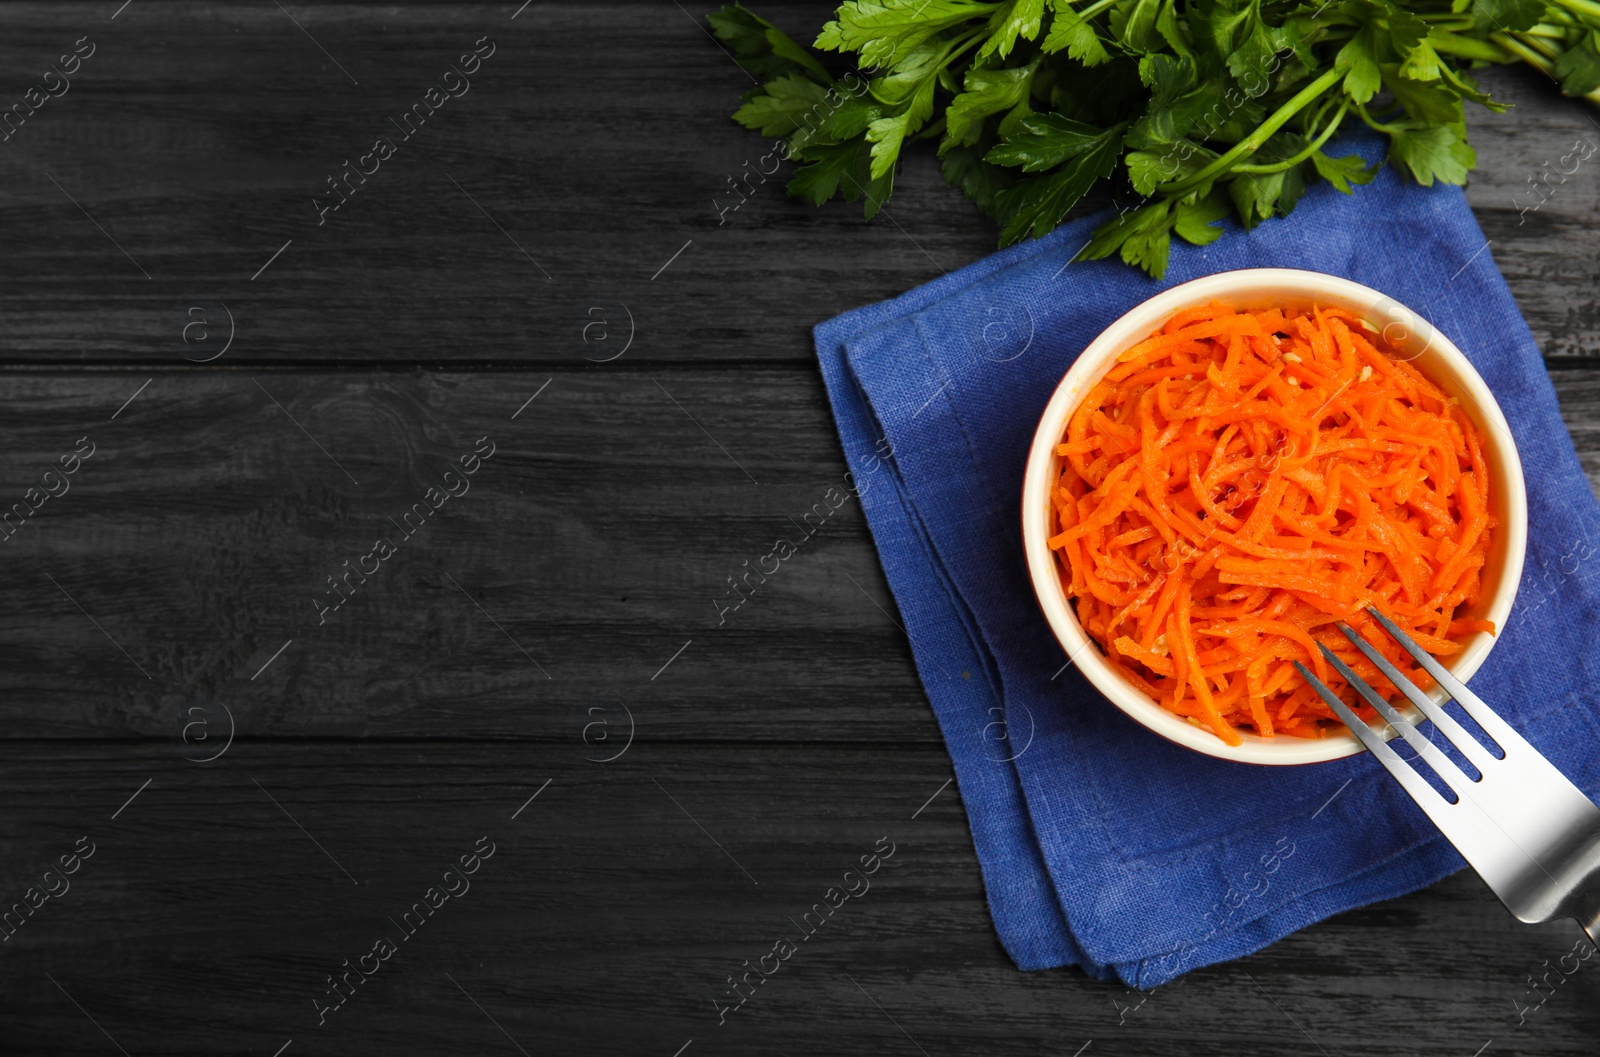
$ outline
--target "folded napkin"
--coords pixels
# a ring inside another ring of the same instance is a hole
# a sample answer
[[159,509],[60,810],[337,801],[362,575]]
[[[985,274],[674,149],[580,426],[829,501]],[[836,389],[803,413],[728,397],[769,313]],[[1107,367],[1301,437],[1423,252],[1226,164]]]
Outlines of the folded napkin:
[[1593,691],[1600,662],[1600,562],[1588,561],[1600,542],[1600,511],[1575,455],[1538,351],[1459,188],[1420,188],[1386,171],[1351,197],[1320,184],[1288,216],[1246,232],[1230,222],[1221,239],[1204,249],[1175,241],[1166,279],[1157,283],[1118,262],[1067,263],[1105,214],[1068,224],[1042,240],[1014,247],[884,303],[849,312],[815,328],[816,349],[846,454],[923,681],[953,760],[1000,940],[1023,970],[1074,964],[1099,977],[1149,989],[1197,967],[1245,955],[1323,917],[1430,885],[1465,864],[1371,756],[1298,767],[1253,766],[1209,757],[1168,742],[1125,717],[1070,666],[1034,600],[1022,552],[1019,507],[1025,458],[1039,417],[1059,380],[1085,345],[1126,310],[1169,286],[1223,270],[1269,266],[1317,269],[1364,283],[1418,311],[1466,352],[1495,394],[1515,434],[1529,490],[1529,547],[1517,606],[1472,687],[1590,795],[1600,788],[1600,730]]

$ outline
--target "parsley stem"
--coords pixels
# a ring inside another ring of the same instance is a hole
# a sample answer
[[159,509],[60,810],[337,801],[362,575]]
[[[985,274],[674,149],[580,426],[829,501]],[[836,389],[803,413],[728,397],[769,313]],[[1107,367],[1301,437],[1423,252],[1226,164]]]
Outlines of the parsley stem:
[[1551,64],[1541,55],[1527,48],[1508,34],[1495,33],[1490,36],[1492,40],[1514,56],[1542,71],[1548,75],[1552,73]]
[[1552,61],[1559,57],[1561,49],[1550,43],[1536,39],[1525,33],[1517,32],[1513,38]]
[[1471,37],[1447,32],[1430,34],[1428,41],[1440,53],[1478,61],[1500,64],[1515,62],[1517,57],[1509,53],[1504,49],[1486,41]]
[[1192,176],[1158,188],[1166,197],[1177,197],[1196,188],[1233,167],[1235,163],[1251,155],[1294,116],[1344,77],[1344,73],[1335,68],[1330,68],[1287,101],[1252,133]]
[[1098,1],[1077,12],[1080,19],[1085,22],[1107,9],[1115,5],[1119,0],[1096,0]]
[[1269,174],[1288,170],[1304,162],[1320,149],[1337,130],[1348,112],[1350,104],[1347,100],[1341,103],[1334,115],[1323,130],[1308,146],[1285,161],[1263,165],[1242,164],[1234,167],[1235,172],[1258,174]]
[[1590,0],[1551,0],[1554,4],[1580,16],[1585,16],[1590,19],[1600,19],[1600,4]]
[[[1555,49],[1549,45],[1522,38],[1519,34],[1491,34],[1492,39],[1518,58],[1549,76],[1553,79],[1557,79],[1553,61],[1556,55],[1550,55],[1545,49],[1559,53],[1559,49]],[[1600,106],[1600,88],[1579,97]]]
[[1375,130],[1391,137],[1395,134],[1395,130],[1389,128],[1372,118],[1364,105],[1356,104],[1355,109],[1362,121]]

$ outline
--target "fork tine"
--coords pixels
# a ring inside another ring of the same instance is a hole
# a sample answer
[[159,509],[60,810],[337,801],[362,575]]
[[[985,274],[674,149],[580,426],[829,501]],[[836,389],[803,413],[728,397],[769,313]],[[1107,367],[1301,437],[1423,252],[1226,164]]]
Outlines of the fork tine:
[[1521,921],[1544,921],[1562,911],[1558,904],[1549,905],[1529,897],[1530,867],[1557,887],[1549,871],[1506,827],[1517,828],[1517,820],[1500,821],[1469,793],[1462,793],[1454,805],[1444,799],[1418,771],[1401,760],[1377,732],[1369,726],[1297,660],[1295,668],[1355,734],[1506,905]]
[[[1479,840],[1490,839],[1512,849],[1549,879],[1551,873],[1512,831],[1521,831],[1525,840],[1530,824],[1523,801],[1506,799],[1467,777],[1460,769],[1381,696],[1326,647],[1319,643],[1321,650],[1343,677],[1404,737],[1458,797],[1454,806],[1440,796],[1413,767],[1405,765],[1370,727],[1340,702],[1336,709],[1341,717],[1371,749],[1370,736],[1378,741],[1396,762],[1394,767],[1383,763],[1462,853],[1472,861],[1459,821],[1450,825],[1451,807],[1469,808],[1478,819]],[[1584,796],[1542,757],[1537,758],[1560,785],[1566,786],[1592,810]],[[1401,775],[1399,768],[1435,793],[1433,801],[1425,801]],[[1524,775],[1523,792],[1542,779],[1535,775]],[[1319,683],[1318,691],[1331,706],[1337,698],[1323,693]],[[1489,760],[1493,769],[1503,766],[1500,760]],[[1482,872],[1481,863],[1474,862],[1474,866]],[[1496,771],[1484,770],[1486,776]]]
[[[1492,819],[1503,835],[1521,851],[1524,841],[1535,847],[1546,847],[1559,840],[1558,831],[1576,817],[1591,820],[1589,824],[1600,831],[1600,811],[1591,799],[1493,710],[1375,608],[1367,612],[1386,629],[1414,660],[1421,664],[1503,750],[1505,758],[1478,765],[1483,777],[1477,792],[1461,791]],[[1520,805],[1538,802],[1544,810],[1530,815]],[[1530,860],[1539,861],[1524,851]]]
[[1451,806],[1421,775],[1398,757],[1381,736],[1363,721],[1324,684],[1300,662],[1296,661],[1294,666],[1326,703],[1421,807],[1437,822],[1443,817],[1442,812]]
[[1374,607],[1369,607],[1366,612],[1382,626],[1411,657],[1438,682],[1441,687],[1452,697],[1505,752],[1509,753],[1513,747],[1534,751],[1518,733],[1431,655],[1421,648],[1404,632]]
[[[1474,783],[1430,741],[1424,736],[1382,696],[1325,646],[1319,643],[1322,653],[1347,681],[1418,753],[1459,797],[1466,795]],[[1358,720],[1364,728],[1368,725]]]
[[1498,760],[1486,749],[1435,701],[1401,673],[1387,658],[1344,622],[1338,622],[1337,628],[1403,695],[1421,710],[1456,748],[1482,772]]

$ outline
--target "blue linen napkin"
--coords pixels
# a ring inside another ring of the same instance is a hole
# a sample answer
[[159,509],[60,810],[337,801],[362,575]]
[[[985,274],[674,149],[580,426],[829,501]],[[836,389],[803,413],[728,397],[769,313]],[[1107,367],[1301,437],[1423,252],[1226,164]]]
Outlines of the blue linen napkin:
[[1060,378],[1086,344],[1122,313],[1167,287],[1226,269],[1274,266],[1322,270],[1369,285],[1421,313],[1468,355],[1496,395],[1516,437],[1529,490],[1529,548],[1517,605],[1473,687],[1591,796],[1600,788],[1600,730],[1593,691],[1600,659],[1600,574],[1590,557],[1600,544],[1600,509],[1580,468],[1538,350],[1459,188],[1420,188],[1387,170],[1351,197],[1321,184],[1291,214],[1247,233],[1230,222],[1222,238],[1205,249],[1174,241],[1167,278],[1157,283],[1118,262],[1066,263],[1109,213],[1077,221],[885,302],[846,313],[815,328],[816,349],[844,448],[919,670],[952,757],[1000,940],[1020,969],[1076,965],[1096,976],[1150,989],[1194,968],[1249,954],[1312,922],[1432,884],[1465,864],[1371,756],[1300,767],[1263,767],[1216,759],[1176,746],[1128,719],[1069,666],[1033,597],[1022,553],[1019,511],[1023,467],[1037,421]]

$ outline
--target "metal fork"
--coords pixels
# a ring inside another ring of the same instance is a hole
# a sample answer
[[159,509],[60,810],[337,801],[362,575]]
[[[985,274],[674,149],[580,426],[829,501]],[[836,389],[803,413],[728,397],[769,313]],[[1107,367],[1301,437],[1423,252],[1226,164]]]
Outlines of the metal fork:
[[1596,944],[1600,944],[1600,809],[1484,702],[1386,617],[1371,607],[1367,611],[1500,747],[1504,756],[1497,758],[1356,632],[1342,622],[1337,627],[1482,775],[1473,781],[1380,694],[1323,645],[1321,652],[1346,680],[1417,752],[1458,799],[1454,804],[1442,796],[1375,731],[1298,661],[1295,667],[1431,819],[1517,919],[1529,924],[1565,917],[1575,918]]

